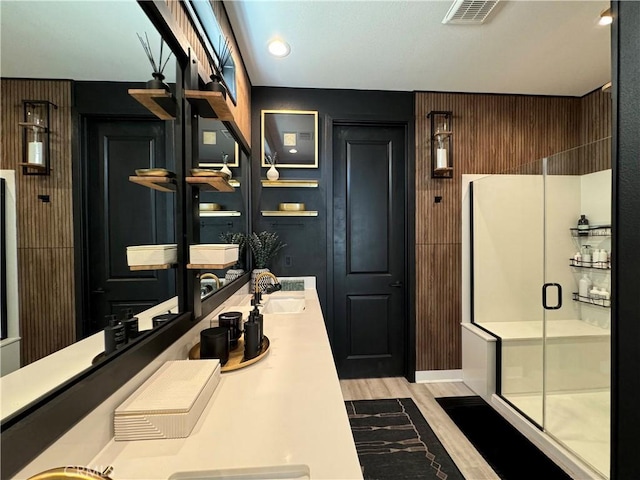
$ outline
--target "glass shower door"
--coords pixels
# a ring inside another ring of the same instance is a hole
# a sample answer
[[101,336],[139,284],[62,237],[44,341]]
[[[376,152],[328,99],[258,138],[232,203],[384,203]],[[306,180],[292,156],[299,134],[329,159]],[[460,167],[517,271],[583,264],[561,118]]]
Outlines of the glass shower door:
[[501,396],[540,427],[543,423],[543,311],[540,300],[540,288],[544,280],[543,269],[544,186],[542,172],[542,160],[502,174],[492,175],[473,182],[473,322],[500,339],[500,360],[497,375],[497,389]]
[[[609,474],[610,316],[610,270],[607,253],[611,251],[611,195],[610,140],[606,139],[546,159],[544,181],[544,277],[547,292],[544,313],[544,380],[543,428],[547,433],[605,476]],[[578,219],[584,214],[590,224],[578,226]]]

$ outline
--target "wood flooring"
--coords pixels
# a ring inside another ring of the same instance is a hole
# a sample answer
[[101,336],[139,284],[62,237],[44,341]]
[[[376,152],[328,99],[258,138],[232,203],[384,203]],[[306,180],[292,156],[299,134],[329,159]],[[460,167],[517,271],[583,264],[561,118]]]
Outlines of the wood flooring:
[[473,446],[460,431],[435,400],[438,397],[465,396],[475,394],[462,383],[457,382],[418,384],[409,383],[406,379],[399,377],[386,378],[343,380],[339,381],[345,401],[391,398],[412,398],[452,459],[467,480],[499,480],[499,478]]

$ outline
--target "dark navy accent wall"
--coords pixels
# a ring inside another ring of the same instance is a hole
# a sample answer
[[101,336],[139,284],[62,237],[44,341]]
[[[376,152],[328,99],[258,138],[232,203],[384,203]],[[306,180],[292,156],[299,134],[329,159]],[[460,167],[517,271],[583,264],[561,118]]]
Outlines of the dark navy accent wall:
[[[330,340],[333,334],[333,320],[330,314],[333,308],[331,280],[333,275],[331,226],[333,221],[332,211],[327,206],[332,197],[332,137],[333,123],[343,121],[379,123],[390,122],[407,123],[410,134],[408,145],[409,155],[413,157],[413,144],[414,98],[412,92],[404,92],[254,87],[252,91],[252,152],[253,230],[257,232],[265,230],[275,231],[288,246],[279,253],[270,269],[280,276],[297,276],[310,275],[316,277],[318,294],[325,318]],[[299,110],[318,111],[319,169],[301,169],[285,168],[279,169],[281,179],[319,179],[319,188],[262,188],[260,180],[266,178],[266,168],[260,166],[261,110]],[[263,217],[260,210],[276,210],[280,202],[304,202],[307,210],[318,210],[318,217]],[[413,234],[409,237],[413,242]]]

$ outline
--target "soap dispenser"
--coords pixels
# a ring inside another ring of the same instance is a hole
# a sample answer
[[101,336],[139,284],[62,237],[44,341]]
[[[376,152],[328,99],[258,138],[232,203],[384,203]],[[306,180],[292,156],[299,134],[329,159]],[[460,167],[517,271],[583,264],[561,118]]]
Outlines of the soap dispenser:
[[129,342],[135,339],[138,335],[139,329],[139,325],[138,318],[133,316],[131,308],[126,308],[124,318],[122,322],[124,327],[125,337],[126,342]]
[[126,343],[125,328],[121,322],[117,320],[116,315],[105,315],[108,323],[104,330],[105,355],[107,355],[115,351]]

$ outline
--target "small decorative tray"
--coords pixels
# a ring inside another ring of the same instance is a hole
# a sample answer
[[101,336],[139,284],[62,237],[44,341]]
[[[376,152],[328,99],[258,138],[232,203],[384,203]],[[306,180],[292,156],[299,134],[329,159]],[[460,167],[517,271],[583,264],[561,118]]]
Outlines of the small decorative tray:
[[[254,358],[247,360],[244,359],[244,338],[242,335],[238,342],[238,346],[229,352],[229,359],[225,365],[221,367],[221,372],[234,371],[254,364],[266,356],[269,350],[270,342],[267,336],[264,335],[260,353]],[[189,360],[200,360],[200,343],[198,343],[189,351]]]
[[175,173],[163,168],[151,168],[149,169],[136,169],[135,172],[137,176],[165,177],[172,178],[176,176]]
[[211,169],[205,169],[195,168],[191,170],[191,175],[195,177],[221,177],[226,180],[229,180],[230,176],[227,173]]

